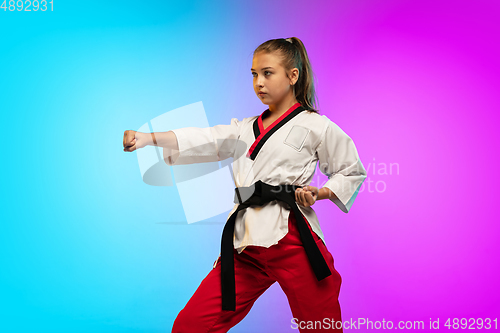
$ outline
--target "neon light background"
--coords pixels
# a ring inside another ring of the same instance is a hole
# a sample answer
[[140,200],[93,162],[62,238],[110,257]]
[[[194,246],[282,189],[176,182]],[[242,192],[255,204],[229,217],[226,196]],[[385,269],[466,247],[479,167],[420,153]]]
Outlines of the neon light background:
[[[54,12],[0,12],[0,107],[2,119],[2,230],[0,234],[0,331],[9,332],[166,332],[217,258],[225,214],[189,226],[185,222],[176,187],[152,187],[142,182],[135,154],[122,152],[122,135],[164,112],[202,100],[211,126],[262,113],[266,108],[253,93],[250,69],[253,49],[270,38],[298,36],[306,45],[316,76],[320,110],[353,138],[369,176],[348,215],[325,200],[315,204],[327,242],[343,281],[340,298],[344,319],[423,320],[427,329],[429,320],[440,318],[442,331],[445,318],[500,318],[499,291],[498,150],[500,49],[498,43],[500,6],[497,1],[312,1],[184,1],[114,1],[54,2]],[[232,332],[289,332],[292,316],[285,296],[276,283],[256,303],[250,313]]]

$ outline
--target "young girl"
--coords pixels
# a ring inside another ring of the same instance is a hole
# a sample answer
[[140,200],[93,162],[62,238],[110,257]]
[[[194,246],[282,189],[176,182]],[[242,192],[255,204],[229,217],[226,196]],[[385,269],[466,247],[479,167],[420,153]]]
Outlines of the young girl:
[[[297,37],[269,40],[258,47],[254,52],[251,70],[255,94],[269,108],[259,115],[240,120],[233,118],[230,124],[203,128],[187,127],[166,132],[148,133],[124,131],[124,150],[130,152],[148,145],[164,147],[164,160],[169,165],[175,165],[218,161],[233,157],[233,176],[235,184],[235,205],[228,218],[222,236],[221,255],[174,322],[173,332],[226,332],[245,317],[258,297],[274,283],[278,282],[288,298],[293,316],[291,328],[309,332],[337,329],[342,332],[341,314],[338,298],[342,278],[335,269],[333,257],[326,247],[317,216],[311,206],[318,200],[328,198],[345,213],[349,211],[366,176],[366,172],[360,160],[354,142],[337,125],[313,108],[315,101],[312,70],[304,45]],[[330,179],[319,189],[310,185],[318,160],[322,171]],[[283,331],[291,329],[284,326]]]

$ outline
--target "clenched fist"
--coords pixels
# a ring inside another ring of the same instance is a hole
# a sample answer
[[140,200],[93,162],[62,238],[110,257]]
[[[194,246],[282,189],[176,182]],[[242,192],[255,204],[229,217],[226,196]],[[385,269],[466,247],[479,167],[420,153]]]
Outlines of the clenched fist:
[[152,135],[149,133],[145,133],[139,132],[132,130],[126,130],[124,133],[123,141],[124,151],[127,152],[131,152],[137,149],[142,148],[148,145],[148,141],[147,134]]
[[302,188],[298,188],[295,192],[295,196],[296,202],[305,207],[308,207],[314,204],[318,198],[319,192],[318,188],[311,186],[303,186]]

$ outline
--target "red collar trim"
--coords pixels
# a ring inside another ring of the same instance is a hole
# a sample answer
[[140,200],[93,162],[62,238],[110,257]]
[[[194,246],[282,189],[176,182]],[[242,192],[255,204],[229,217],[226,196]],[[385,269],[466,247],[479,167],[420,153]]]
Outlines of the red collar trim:
[[298,102],[292,106],[269,126],[265,129],[264,129],[262,121],[262,119],[263,115],[269,110],[266,110],[262,113],[261,114],[258,119],[258,123],[260,131],[260,133],[259,137],[261,137],[279,123],[287,116],[302,104]]
[[260,132],[260,134],[256,139],[250,148],[247,154],[248,158],[252,153],[255,148],[261,140],[265,134],[278,124],[287,116],[291,113],[301,105],[298,101],[297,103],[292,106],[269,126],[265,129],[264,129],[262,121],[262,117],[264,113],[269,110],[265,110],[259,117],[258,120],[258,124]]

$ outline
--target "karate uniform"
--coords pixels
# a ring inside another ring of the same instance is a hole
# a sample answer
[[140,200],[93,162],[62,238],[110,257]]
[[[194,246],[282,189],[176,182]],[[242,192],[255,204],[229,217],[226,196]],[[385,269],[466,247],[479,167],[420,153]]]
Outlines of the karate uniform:
[[[311,183],[318,161],[320,169],[329,179],[322,187],[328,187],[338,197],[332,200],[345,214],[349,211],[366,176],[366,171],[361,162],[354,144],[350,137],[326,116],[305,110],[298,102],[264,130],[261,118],[270,111],[264,111],[261,115],[242,119],[232,118],[230,125],[221,125],[205,128],[190,127],[173,130],[178,140],[179,155],[174,159],[166,159],[167,164],[174,165],[221,161],[233,157],[233,177],[236,188],[250,187],[258,181],[275,186],[285,184],[303,186]],[[245,273],[242,269],[249,270],[248,260],[260,262],[259,255],[264,251],[279,257],[278,247],[283,251],[288,240],[298,235],[288,231],[296,231],[295,226],[296,220],[287,203],[275,199],[260,206],[251,206],[238,212],[234,224],[234,242],[237,303],[235,314],[228,314],[224,311],[214,309],[211,316],[203,316],[213,331],[223,332],[239,322],[249,310],[255,299],[275,281],[286,283],[287,279],[296,280],[296,277],[280,277],[272,272],[267,272],[266,276],[273,276],[265,285],[264,290],[256,289],[253,296],[244,305],[240,303],[242,287],[247,288],[251,281],[241,280]],[[333,274],[320,282],[311,280],[307,283],[323,284],[318,294],[324,294],[326,290],[331,290],[337,297],[341,279],[333,267],[333,259],[324,245],[324,238],[317,216],[312,208],[298,205],[300,212],[307,222],[313,236]],[[218,288],[213,275],[221,274],[216,271],[220,263],[216,262],[213,269],[206,278],[176,320],[176,324],[180,321],[179,317],[187,317],[188,304],[190,316],[203,311],[195,303],[195,299],[206,304],[210,304],[209,299],[220,305],[215,294],[206,295],[209,289],[215,289],[220,299],[220,279]],[[210,322],[212,315],[220,319],[224,316],[231,319],[219,321],[227,325],[218,327]],[[300,300],[292,301],[287,293],[293,311],[298,311]],[[230,216],[239,208],[237,202],[229,215]],[[337,310],[340,319],[340,312],[337,299],[335,299]],[[309,265],[307,275],[314,277]],[[241,264],[241,260],[248,262],[246,266]],[[185,326],[181,331],[187,332]],[[307,316],[313,316],[312,311]],[[327,284],[330,288],[324,289]],[[307,268],[307,256],[305,262]]]

